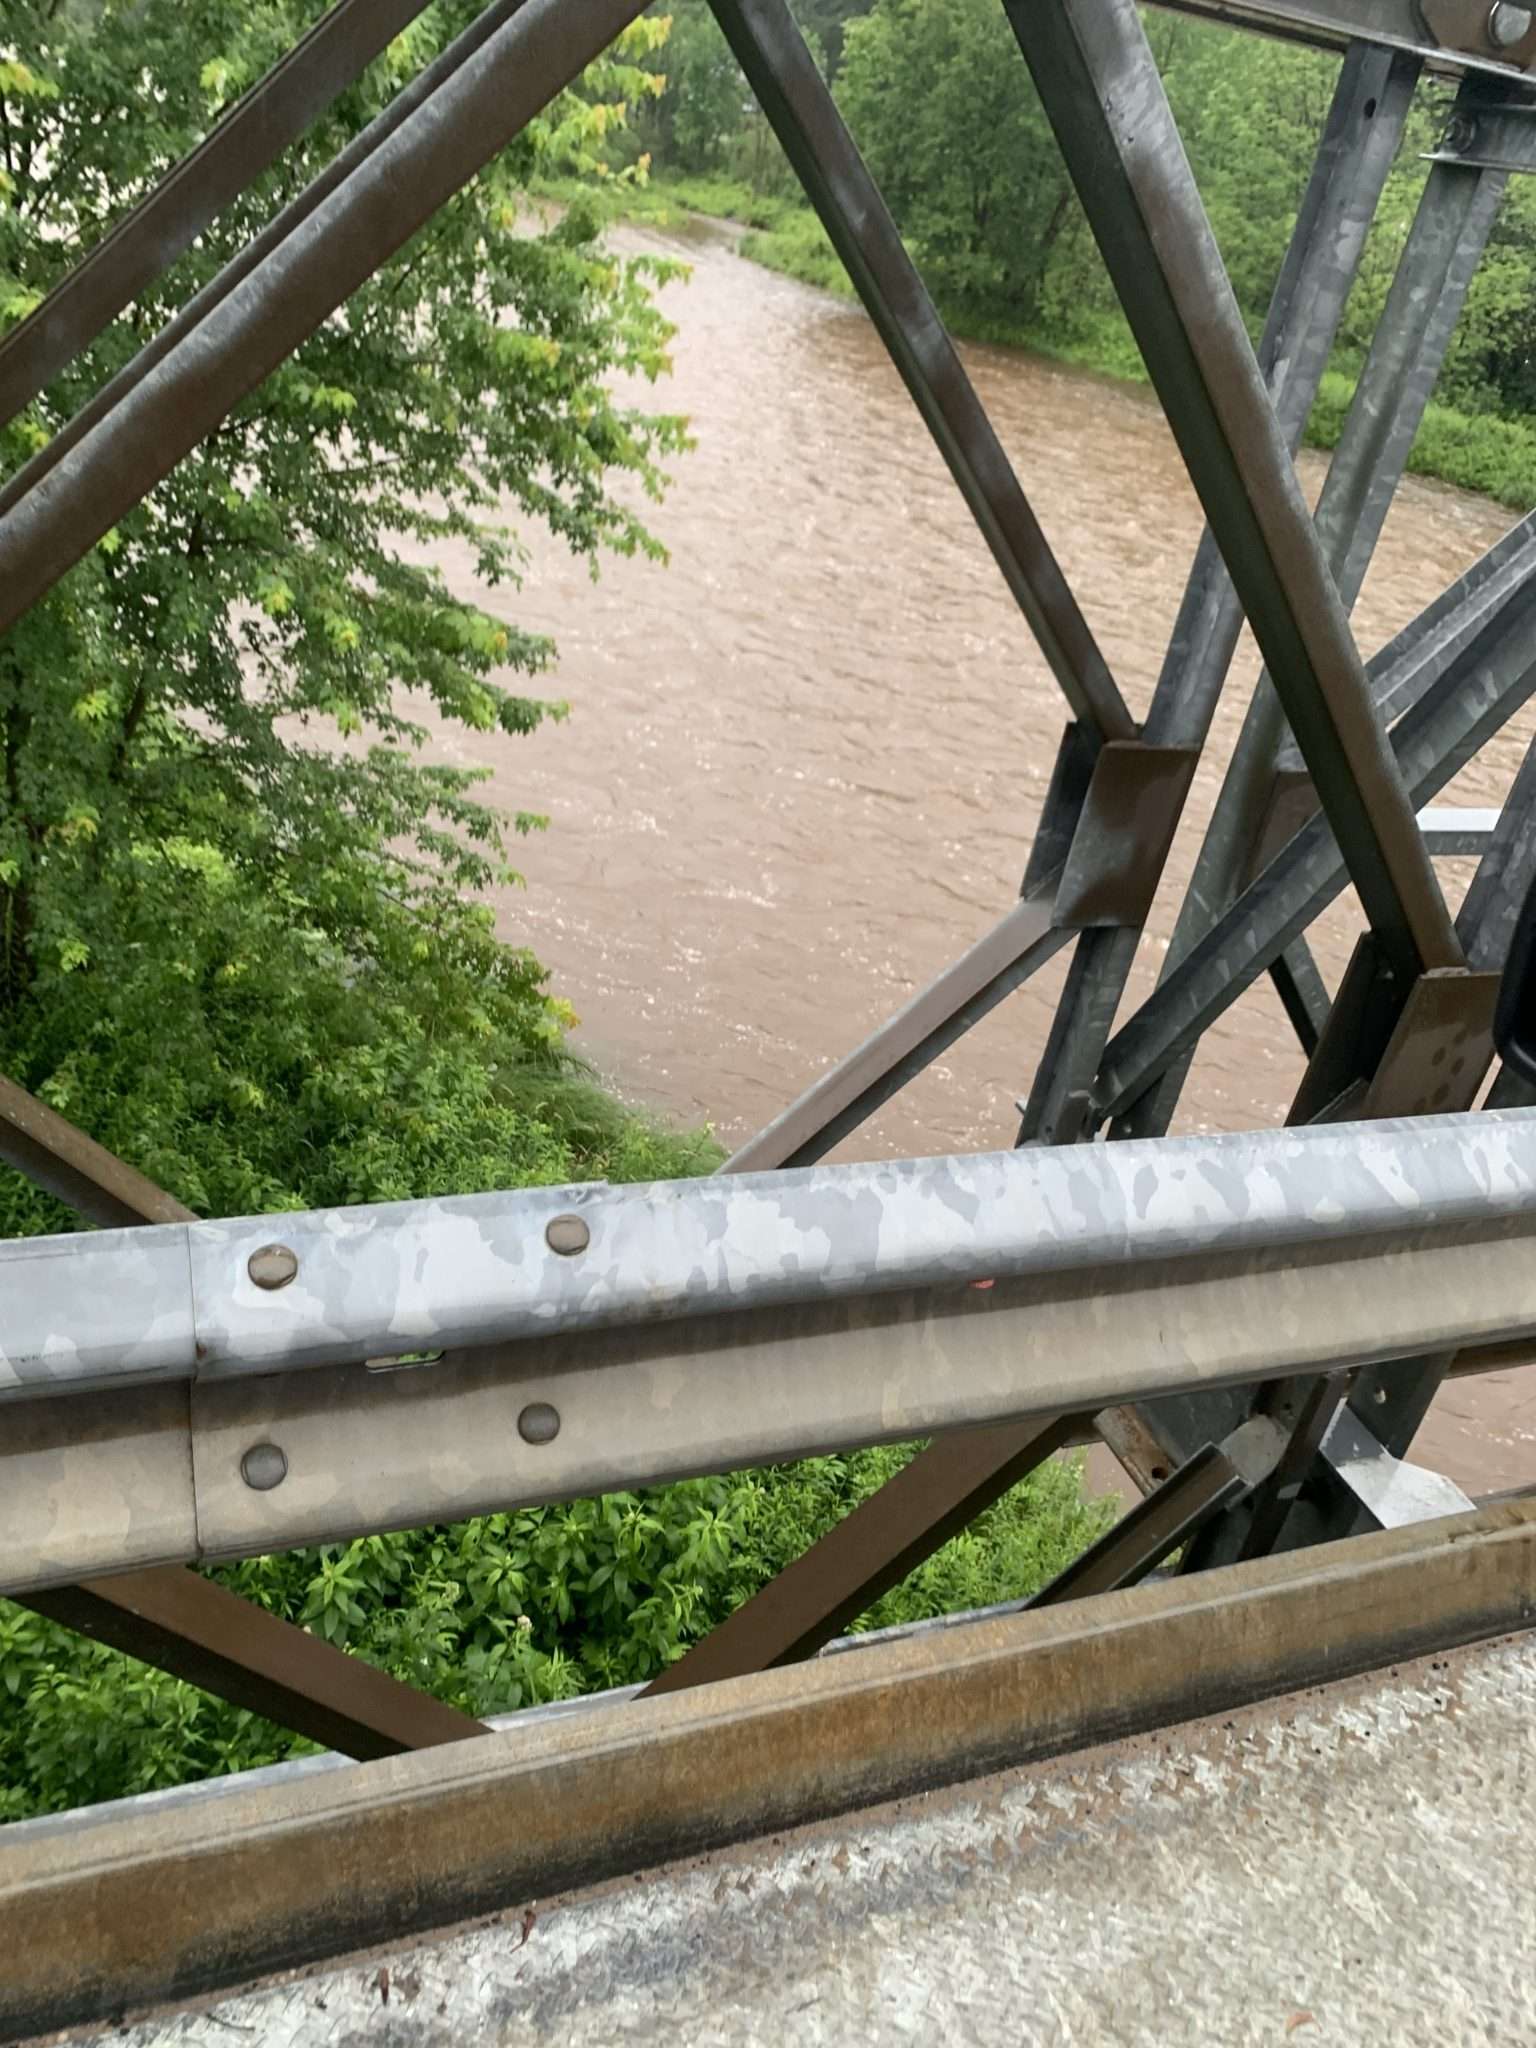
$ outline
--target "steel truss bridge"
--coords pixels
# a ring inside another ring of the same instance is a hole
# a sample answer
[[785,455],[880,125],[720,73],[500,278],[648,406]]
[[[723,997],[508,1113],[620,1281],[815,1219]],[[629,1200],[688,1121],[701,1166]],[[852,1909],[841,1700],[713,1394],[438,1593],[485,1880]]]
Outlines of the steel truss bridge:
[[[0,1089],[0,1154],[98,1228],[0,1246],[0,1591],[307,1735],[367,1769],[263,1773],[247,1788],[21,1826],[0,1837],[0,2030],[92,2021],[572,1884],[1527,1626],[1536,1615],[1536,1504],[1474,1502],[1407,1454],[1446,1377],[1526,1361],[1536,1334],[1536,1091],[1494,1060],[1493,995],[1536,864],[1536,748],[1497,813],[1445,810],[1434,799],[1536,691],[1536,513],[1523,520],[1384,648],[1362,651],[1349,618],[1510,177],[1536,169],[1536,18],[1498,0],[1175,0],[1183,10],[1336,52],[1337,84],[1260,344],[1246,333],[1132,0],[1002,0],[1207,518],[1146,718],[1134,719],[784,0],[711,0],[717,17],[1062,691],[1065,728],[1019,895],[927,989],[828,1069],[710,1180],[637,1188],[591,1185],[255,1219],[202,1220],[11,1083]],[[239,1600],[188,1566],[860,1444],[921,1436],[930,1448],[647,1689],[582,1719],[521,1718],[495,1732]],[[6,630],[641,11],[640,0],[497,0],[0,490],[0,630]],[[0,417],[14,417],[421,11],[422,0],[341,0],[0,346]],[[819,1657],[875,1599],[1061,1445],[1108,1443],[1142,1497],[1115,1529],[1024,1608]],[[915,1162],[823,1163],[873,1112],[1060,952],[1067,980],[1008,1152]],[[1455,94],[1319,503],[1308,511],[1293,463],[1415,95],[1433,77]],[[1277,989],[1307,1060],[1286,1127],[1199,1141],[1168,1134],[1200,1035],[1263,976]],[[1264,663],[1153,994],[1127,1011],[1121,998],[1243,624]],[[1350,885],[1364,920],[1347,973],[1330,994],[1308,948],[1308,926]],[[1434,862],[1475,853],[1476,876],[1453,916]]]

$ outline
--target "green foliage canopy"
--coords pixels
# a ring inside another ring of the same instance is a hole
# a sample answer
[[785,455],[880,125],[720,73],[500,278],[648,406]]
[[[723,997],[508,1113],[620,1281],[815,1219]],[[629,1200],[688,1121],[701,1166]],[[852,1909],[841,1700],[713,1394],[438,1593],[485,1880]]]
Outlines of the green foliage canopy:
[[[519,1160],[516,1127],[470,1139],[499,1073],[558,1045],[568,1013],[546,996],[536,960],[497,943],[475,892],[508,875],[506,825],[481,799],[478,773],[420,757],[429,720],[523,735],[564,708],[533,692],[554,649],[513,617],[522,520],[548,527],[581,557],[661,551],[635,507],[661,494],[667,458],[687,445],[683,421],[618,402],[615,378],[664,374],[670,330],[649,295],[666,264],[609,253],[587,208],[541,226],[521,197],[536,167],[588,170],[627,106],[659,84],[645,65],[665,26],[640,21],[603,65],[446,207],[0,642],[0,1064],[197,1206],[226,1211],[508,1181],[569,1166],[557,1144]],[[14,322],[310,23],[315,1],[109,0],[86,10],[21,0],[0,30],[0,318]],[[2,435],[0,461],[15,468],[475,13],[471,0],[439,0],[276,166]],[[452,596],[427,557],[466,544],[495,610]],[[436,1121],[444,1143],[408,1143],[411,1119]]]

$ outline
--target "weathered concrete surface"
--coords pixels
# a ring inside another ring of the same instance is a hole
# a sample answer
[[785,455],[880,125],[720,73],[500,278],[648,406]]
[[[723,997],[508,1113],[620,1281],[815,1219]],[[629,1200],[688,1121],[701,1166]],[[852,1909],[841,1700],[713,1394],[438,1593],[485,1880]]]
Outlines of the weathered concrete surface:
[[571,1897],[512,1906],[498,1921],[227,1999],[215,2006],[89,2037],[125,2048],[195,2048],[245,2039],[273,2048],[412,2048],[421,2043],[597,2044],[670,2038],[693,2045],[880,2041],[1073,2044],[1455,2044],[1536,2040],[1536,1984],[1529,1967],[1536,1901],[1536,1641],[1524,1636],[1028,1769]]

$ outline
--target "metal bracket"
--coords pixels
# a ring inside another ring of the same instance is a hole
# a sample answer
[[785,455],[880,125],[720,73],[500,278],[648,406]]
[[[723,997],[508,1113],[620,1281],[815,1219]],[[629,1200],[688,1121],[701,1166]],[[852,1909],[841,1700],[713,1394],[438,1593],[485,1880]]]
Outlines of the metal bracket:
[[1499,974],[1460,968],[1436,969],[1418,976],[1404,995],[1368,933],[1357,943],[1320,1042],[1298,1091],[1288,1122],[1293,1125],[1350,1118],[1399,1117],[1458,1111],[1470,1107],[1493,1055],[1492,1019]]
[[1500,978],[1497,972],[1452,969],[1428,971],[1414,983],[1367,1091],[1362,1110],[1364,1117],[1421,1115],[1459,1111],[1469,1107],[1493,1057],[1492,1019]]
[[1466,1512],[1473,1503],[1450,1479],[1432,1469],[1413,1465],[1392,1455],[1348,1406],[1339,1408],[1322,1442],[1322,1455],[1335,1476],[1353,1495],[1376,1528],[1390,1529],[1433,1518]]
[[1241,1501],[1272,1472],[1285,1447],[1285,1435],[1268,1416],[1257,1415],[1244,1422],[1218,1445],[1206,1443],[1138,1503],[1107,1533],[1021,1607],[1029,1610],[1138,1584],[1175,1551],[1191,1541],[1217,1514]]
[[1536,15],[1529,6],[1513,4],[1513,0],[1417,0],[1426,30],[1442,48],[1522,69],[1529,69],[1536,60]]
[[1197,746],[1155,746],[1139,740],[1106,742],[1095,760],[1057,891],[1052,918],[1058,928],[1137,927],[1143,923],[1153,900],[1199,757]]

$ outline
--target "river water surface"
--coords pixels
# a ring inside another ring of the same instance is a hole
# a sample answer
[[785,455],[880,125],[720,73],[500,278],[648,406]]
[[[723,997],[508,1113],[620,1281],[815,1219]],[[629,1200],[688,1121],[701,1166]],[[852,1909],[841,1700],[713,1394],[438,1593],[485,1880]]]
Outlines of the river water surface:
[[[503,935],[534,947],[583,1019],[576,1043],[624,1093],[739,1142],[979,936],[1014,899],[1066,713],[1050,675],[866,318],[841,301],[745,262],[728,229],[692,223],[623,241],[687,256],[693,277],[667,288],[677,371],[654,402],[689,415],[698,442],[653,521],[672,564],[612,563],[596,584],[552,544],[536,540],[524,591],[478,598],[557,640],[570,720],[527,741],[443,731],[442,751],[492,766],[499,801],[549,814],[551,828],[519,849],[528,886],[497,901]],[[966,363],[1133,711],[1145,710],[1202,521],[1167,428],[1150,395],[1011,352],[967,347]],[[1070,955],[1066,951],[833,1156],[916,1155],[1008,1146]],[[1355,617],[1369,654],[1505,531],[1510,518],[1489,502],[1411,479],[1400,492]],[[1184,1097],[1181,1131],[1240,1129],[1281,1122],[1303,1063],[1266,983],[1207,1034]],[[1536,1389],[1513,1373],[1447,1390],[1419,1449],[1475,1492],[1536,1478]],[[1176,844],[1131,994],[1148,990],[1258,664],[1245,640]],[[1462,802],[1498,802],[1530,732],[1522,719],[1465,772],[1450,794]],[[1358,922],[1348,898],[1312,934],[1324,972],[1335,987]],[[468,594],[473,571],[462,554],[442,565]],[[1469,864],[1441,863],[1448,889],[1459,896]],[[1302,480],[1315,494],[1326,460],[1306,455]]]

